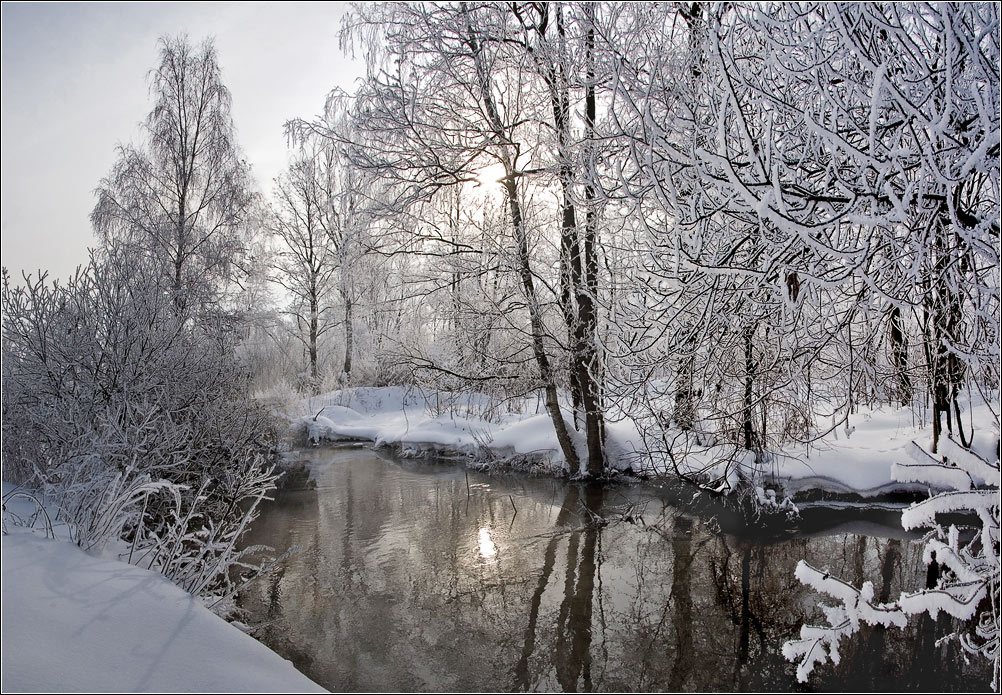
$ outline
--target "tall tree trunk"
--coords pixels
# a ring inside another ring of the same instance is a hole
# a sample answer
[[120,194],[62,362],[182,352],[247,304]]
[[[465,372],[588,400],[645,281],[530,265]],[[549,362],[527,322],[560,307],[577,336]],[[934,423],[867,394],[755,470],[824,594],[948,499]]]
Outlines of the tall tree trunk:
[[[571,352],[570,386],[576,427],[580,425],[583,402],[583,385],[580,381],[576,364],[580,356],[577,352],[577,341],[579,318],[576,303],[578,291],[583,279],[582,263],[573,193],[574,181],[572,163],[570,123],[570,101],[565,62],[565,31],[561,6],[556,7],[556,23],[559,45],[559,61],[548,61],[544,75],[549,88],[554,125],[558,140],[558,176],[561,187],[561,266],[560,299]],[[547,12],[544,5],[539,31],[544,37],[548,27]]]
[[[932,276],[932,315],[931,338],[933,409],[933,441],[932,452],[936,454],[942,430],[941,418],[945,413],[947,432],[954,433],[954,413],[957,421],[957,431],[964,446],[970,445],[964,435],[960,418],[959,393],[965,377],[965,365],[950,347],[962,344],[961,335],[963,324],[962,296],[955,288],[960,285],[961,279],[957,274],[962,272],[967,263],[962,250],[951,246],[949,231],[952,224],[947,206],[943,204],[932,224],[934,237],[933,242],[934,262]],[[958,246],[963,243],[958,236]]]
[[345,312],[344,316],[345,324],[345,352],[343,370],[346,382],[350,384],[352,366],[353,344],[353,303],[351,298],[345,293],[344,298]]
[[902,406],[906,406],[912,401],[912,389],[908,371],[907,354],[908,348],[907,341],[904,331],[904,325],[900,308],[896,306],[890,310],[889,335],[892,359],[899,390],[899,399]]
[[585,423],[588,448],[587,473],[592,476],[600,475],[604,468],[604,422],[600,392],[601,374],[601,362],[597,345],[597,302],[598,286],[597,229],[598,221],[594,137],[596,115],[595,72],[594,68],[595,4],[585,4],[584,10],[588,18],[588,26],[585,39],[586,53],[585,138],[586,165],[585,190],[586,220],[583,239],[584,269],[583,283],[579,283],[577,301],[579,317],[577,324],[577,346],[575,357],[582,400],[585,411]]
[[[558,139],[558,176],[561,186],[561,282],[560,302],[568,334],[570,357],[569,377],[576,427],[583,422],[588,450],[586,463],[580,474],[598,477],[604,470],[604,424],[599,386],[601,365],[596,344],[597,322],[596,300],[598,285],[596,187],[594,177],[594,155],[593,144],[596,115],[595,75],[593,64],[594,40],[594,5],[585,5],[588,22],[586,41],[586,57],[587,65],[585,102],[586,154],[585,190],[586,220],[582,239],[579,232],[573,194],[574,180],[571,149],[569,88],[567,78],[565,31],[561,9],[557,5],[556,18],[558,49],[555,53],[560,59],[546,61],[543,73],[549,89],[554,124]],[[548,26],[548,15],[544,7],[539,26],[539,33],[544,36]]]
[[545,349],[544,337],[545,331],[531,268],[528,244],[523,215],[513,172],[509,171],[504,183],[509,201],[509,206],[516,243],[520,277],[528,306],[533,353],[536,360],[544,390],[546,410],[550,416],[560,448],[570,469],[574,471],[580,470],[579,459],[561,410],[552,368]]
[[179,316],[185,313],[187,306],[187,297],[185,297],[183,272],[187,242],[185,227],[187,214],[186,209],[186,189],[182,188],[179,193],[178,206],[177,234],[174,260],[174,270],[173,287],[175,307]]
[[744,447],[749,450],[753,450],[755,442],[753,418],[753,390],[756,367],[753,352],[753,345],[754,327],[747,327],[744,332],[744,356],[745,376],[742,419],[743,421]]
[[316,291],[311,294],[310,301],[309,351],[311,379],[313,383],[312,386],[316,388],[318,379],[318,350],[317,346],[318,342],[319,320],[319,303]]

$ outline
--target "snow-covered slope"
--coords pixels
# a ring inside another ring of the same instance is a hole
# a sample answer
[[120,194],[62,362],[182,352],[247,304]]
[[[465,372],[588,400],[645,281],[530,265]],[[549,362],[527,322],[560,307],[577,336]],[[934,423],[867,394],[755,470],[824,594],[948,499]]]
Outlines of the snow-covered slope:
[[72,544],[15,528],[2,538],[2,689],[9,692],[326,692],[271,650],[212,613],[196,599],[157,574],[122,562],[89,556]]

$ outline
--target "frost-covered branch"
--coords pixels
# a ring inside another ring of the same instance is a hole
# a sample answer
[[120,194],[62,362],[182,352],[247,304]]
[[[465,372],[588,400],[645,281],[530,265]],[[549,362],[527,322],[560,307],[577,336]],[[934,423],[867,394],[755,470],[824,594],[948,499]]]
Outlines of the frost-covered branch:
[[[839,600],[841,605],[823,608],[829,623],[827,627],[802,627],[800,639],[784,643],[783,654],[789,661],[798,661],[797,679],[805,683],[814,668],[828,660],[838,665],[838,641],[857,632],[861,622],[876,625],[904,627],[908,617],[925,613],[935,617],[940,610],[972,625],[970,631],[961,637],[961,643],[968,652],[979,654],[993,662],[993,688],[998,686],[1000,662],[998,602],[1000,595],[1000,507],[997,468],[973,452],[957,448],[950,463],[930,463],[895,465],[894,472],[898,480],[923,482],[937,486],[956,481],[961,489],[941,492],[906,509],[902,514],[902,524],[906,529],[931,528],[935,536],[925,542],[924,559],[926,563],[938,563],[941,569],[937,586],[903,594],[890,604],[872,604],[873,586],[869,581],[859,590],[800,561],[795,576],[805,585]],[[944,529],[936,519],[945,514],[975,514],[980,522],[980,532],[965,540],[954,524]],[[972,479],[984,475],[991,479],[989,486],[972,489]],[[916,446],[920,458],[929,459],[928,455]]]

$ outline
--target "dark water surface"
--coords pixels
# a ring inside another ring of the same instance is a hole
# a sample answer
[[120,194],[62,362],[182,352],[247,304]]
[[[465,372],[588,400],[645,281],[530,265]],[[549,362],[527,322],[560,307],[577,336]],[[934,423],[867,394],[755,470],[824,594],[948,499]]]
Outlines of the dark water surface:
[[948,631],[948,624],[917,621],[904,630],[866,629],[841,645],[842,664],[817,669],[806,687],[795,683],[795,667],[780,656],[782,641],[796,637],[805,619],[822,625],[817,596],[794,579],[794,567],[801,558],[857,585],[872,579],[878,599],[921,586],[925,576],[920,546],[896,525],[897,515],[804,519],[810,535],[768,539],[701,502],[697,510],[688,491],[621,485],[603,490],[551,479],[469,473],[455,465],[395,461],[367,449],[316,449],[298,454],[310,464],[318,489],[287,491],[263,511],[248,540],[282,550],[295,544],[303,547],[282,568],[247,588],[240,603],[255,623],[266,623],[255,635],[321,685],[336,691],[776,691],[803,690],[988,691],[990,668],[978,660],[965,667],[955,641],[936,647],[933,635]]

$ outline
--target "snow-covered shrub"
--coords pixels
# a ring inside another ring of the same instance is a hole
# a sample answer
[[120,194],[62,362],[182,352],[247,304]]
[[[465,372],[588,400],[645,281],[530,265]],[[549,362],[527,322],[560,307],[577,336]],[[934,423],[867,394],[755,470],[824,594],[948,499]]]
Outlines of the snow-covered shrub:
[[3,273],[3,462],[5,479],[39,490],[58,506],[60,518],[69,524],[74,542],[89,549],[122,539],[132,544],[131,560],[156,567],[191,591],[207,592],[226,587],[228,566],[238,560],[232,544],[253,517],[255,501],[267,495],[275,480],[268,458],[274,435],[269,415],[248,398],[248,377],[233,353],[236,337],[231,320],[220,312],[194,314],[180,311],[170,292],[161,290],[156,270],[135,254],[118,254],[108,249],[103,260],[94,259],[65,284],[29,277],[17,286]]
[[[784,643],[783,654],[789,661],[799,661],[796,678],[805,683],[814,667],[829,660],[838,665],[840,658],[838,649],[840,640],[857,632],[862,624],[904,627],[911,616],[929,613],[934,619],[940,610],[969,624],[969,630],[955,635],[967,653],[979,654],[993,662],[993,688],[998,688],[1000,672],[1000,472],[998,459],[992,463],[970,450],[959,447],[951,438],[939,441],[942,460],[934,459],[913,443],[914,464],[894,464],[894,477],[901,482],[924,482],[941,489],[950,488],[908,508],[901,514],[904,529],[928,528],[923,557],[927,564],[938,563],[940,570],[936,586],[904,593],[893,603],[875,603],[873,582],[866,582],[858,589],[802,561],[797,566],[796,577],[803,583],[839,602],[833,606],[822,605],[829,626],[802,626],[800,639]],[[937,517],[951,514],[975,515],[978,521],[974,534],[963,533],[955,524],[944,526]]]

